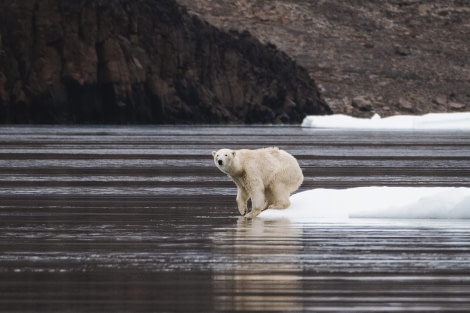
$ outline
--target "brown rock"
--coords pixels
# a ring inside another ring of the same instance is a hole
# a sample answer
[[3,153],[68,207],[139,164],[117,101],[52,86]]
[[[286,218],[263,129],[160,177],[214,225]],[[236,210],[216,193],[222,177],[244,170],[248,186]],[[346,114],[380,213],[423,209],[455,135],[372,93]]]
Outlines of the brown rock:
[[457,110],[461,110],[467,107],[466,106],[465,104],[451,101],[448,102],[448,106],[450,109]]
[[63,38],[62,18],[59,12],[58,3],[51,1],[40,1],[37,8],[36,15],[34,22],[35,22],[36,40],[43,40],[45,43],[50,44],[58,41]]
[[362,111],[370,111],[372,108],[372,103],[370,100],[363,96],[358,96],[352,99],[352,105]]
[[435,97],[434,102],[438,104],[438,105],[445,106],[447,105],[447,96],[443,95],[439,95]]
[[44,90],[48,90],[50,86],[52,86],[56,80],[60,79],[60,74],[61,68],[60,57],[55,48],[45,47],[43,51],[44,51],[44,55],[40,57],[34,62],[31,74],[29,80],[30,91],[36,94],[41,94]]
[[119,44],[115,39],[109,39],[104,42],[102,48],[98,51],[100,51],[100,55],[101,65],[102,70],[100,74],[101,82],[105,84],[119,84],[121,92],[129,92],[131,89],[131,84],[130,75],[126,59],[122,50]]
[[410,101],[406,100],[403,98],[399,98],[398,103],[399,101],[399,106],[402,110],[411,111],[413,110],[413,105]]
[[63,56],[64,60],[63,77],[66,79],[71,79],[80,85],[89,84],[93,84],[97,82],[97,72],[98,60],[96,50],[94,46],[90,46],[79,39],[78,34],[74,33],[66,33],[64,40]]
[[80,15],[80,34],[82,35],[84,43],[87,45],[92,45],[96,44],[98,35],[97,15],[96,11],[88,7],[84,7]]

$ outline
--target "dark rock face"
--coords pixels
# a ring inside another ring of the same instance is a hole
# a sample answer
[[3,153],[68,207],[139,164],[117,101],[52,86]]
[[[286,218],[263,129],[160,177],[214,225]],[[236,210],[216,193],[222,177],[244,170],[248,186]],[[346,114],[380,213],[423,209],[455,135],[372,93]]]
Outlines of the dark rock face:
[[147,1],[115,0],[87,1],[34,0],[0,1],[0,122],[5,123],[248,123],[299,122],[305,115],[332,113],[321,97],[317,88],[306,71],[273,46],[261,44],[247,33],[223,32],[192,16],[172,0]]

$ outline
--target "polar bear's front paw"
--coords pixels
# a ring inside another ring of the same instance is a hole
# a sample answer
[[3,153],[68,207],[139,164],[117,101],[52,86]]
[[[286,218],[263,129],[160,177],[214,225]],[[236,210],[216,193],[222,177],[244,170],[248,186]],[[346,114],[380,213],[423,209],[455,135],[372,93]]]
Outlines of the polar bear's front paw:
[[247,214],[248,210],[247,208],[238,208],[241,215],[244,216]]
[[260,212],[256,210],[252,210],[252,211],[244,215],[244,217],[249,218],[253,218],[259,215],[260,213]]
[[246,218],[253,218],[252,212],[250,212],[246,214],[243,216]]

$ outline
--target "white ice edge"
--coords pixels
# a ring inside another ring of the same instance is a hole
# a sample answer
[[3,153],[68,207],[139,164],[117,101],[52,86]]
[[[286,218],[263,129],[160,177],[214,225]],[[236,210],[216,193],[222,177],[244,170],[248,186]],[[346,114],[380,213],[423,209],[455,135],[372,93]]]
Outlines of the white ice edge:
[[325,128],[348,129],[382,129],[411,130],[470,130],[470,112],[462,113],[431,113],[419,116],[407,115],[400,115],[382,118],[376,114],[371,119],[363,118],[357,118],[341,114],[318,116],[306,116],[300,126],[307,128]]
[[328,218],[335,219],[364,218],[426,219],[470,219],[470,188],[462,187],[358,187],[346,189],[314,189],[298,193],[291,196],[291,206],[284,210],[269,209],[261,213],[258,217],[266,219],[285,219],[303,221]]

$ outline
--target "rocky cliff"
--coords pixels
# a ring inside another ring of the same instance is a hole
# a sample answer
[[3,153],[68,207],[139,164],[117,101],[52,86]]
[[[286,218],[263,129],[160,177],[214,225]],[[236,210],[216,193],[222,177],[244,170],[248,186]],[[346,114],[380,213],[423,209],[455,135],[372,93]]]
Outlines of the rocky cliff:
[[374,112],[384,115],[436,112],[470,111],[470,9],[468,0],[431,1],[427,0],[357,0],[353,1],[335,0],[320,1],[298,0],[176,0],[186,5],[193,13],[222,29],[248,30],[257,38],[266,43],[271,42],[306,68],[321,88],[322,94],[335,113],[345,113],[360,116],[371,116]]
[[109,0],[92,1],[30,0],[10,1],[0,0],[0,122],[5,123],[247,123],[298,122],[307,114],[322,114],[332,112],[320,96],[318,90],[306,71],[272,45],[264,45],[246,32],[223,32],[196,17],[189,15],[185,9],[172,0],[151,1]]

